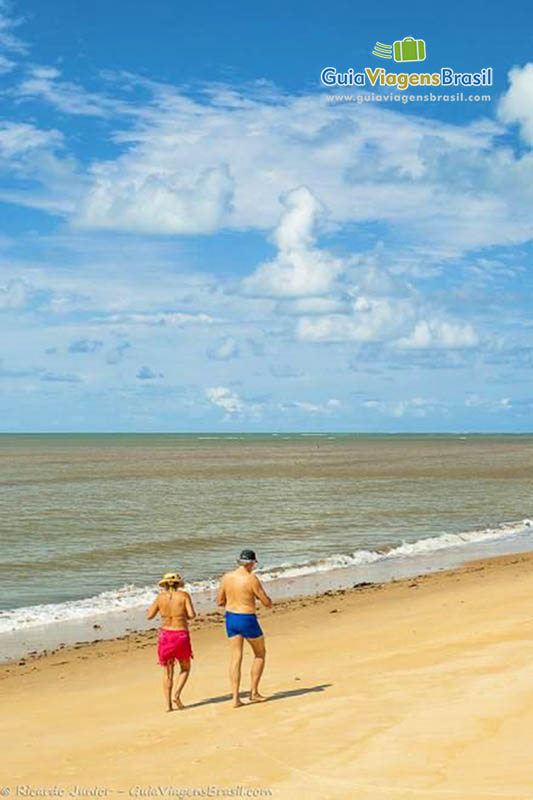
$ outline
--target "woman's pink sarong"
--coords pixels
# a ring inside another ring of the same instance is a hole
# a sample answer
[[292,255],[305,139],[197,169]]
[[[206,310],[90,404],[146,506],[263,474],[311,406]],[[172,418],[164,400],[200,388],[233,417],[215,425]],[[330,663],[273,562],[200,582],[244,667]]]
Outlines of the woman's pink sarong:
[[175,660],[187,660],[193,657],[189,632],[185,630],[174,630],[162,629],[159,631],[158,648],[158,659],[162,667]]

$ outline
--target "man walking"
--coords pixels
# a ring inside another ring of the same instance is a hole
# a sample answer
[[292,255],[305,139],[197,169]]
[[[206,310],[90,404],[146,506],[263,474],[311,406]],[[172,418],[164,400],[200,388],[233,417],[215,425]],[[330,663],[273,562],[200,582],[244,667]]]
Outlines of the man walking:
[[230,665],[230,676],[233,700],[233,706],[237,708],[243,705],[239,698],[244,638],[248,641],[253,651],[254,659],[252,664],[250,702],[261,702],[266,699],[259,692],[259,682],[264,669],[266,653],[264,636],[256,615],[256,601],[259,600],[265,608],[271,607],[272,603],[258,578],[252,572],[258,562],[254,551],[246,549],[242,551],[238,560],[239,566],[234,570],[225,574],[221,579],[217,595],[217,604],[225,608],[225,618],[226,630],[230,643],[231,660]]

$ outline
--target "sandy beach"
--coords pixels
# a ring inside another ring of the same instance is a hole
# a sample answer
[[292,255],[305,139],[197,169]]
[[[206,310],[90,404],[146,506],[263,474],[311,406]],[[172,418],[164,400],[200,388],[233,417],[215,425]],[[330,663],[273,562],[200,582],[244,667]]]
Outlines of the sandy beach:
[[[260,616],[267,638],[268,656],[263,688],[270,701],[234,710],[228,701],[227,647],[219,615],[204,616],[193,624],[194,668],[184,695],[187,710],[165,714],[155,653],[155,632],[69,648],[1,666],[3,750],[2,795],[18,796],[158,796],[194,796],[245,796],[284,798],[449,798],[455,800],[533,797],[533,771],[530,754],[533,725],[533,625],[531,607],[533,588],[533,552],[474,562],[446,572],[281,603]],[[247,653],[244,688],[250,659]]]

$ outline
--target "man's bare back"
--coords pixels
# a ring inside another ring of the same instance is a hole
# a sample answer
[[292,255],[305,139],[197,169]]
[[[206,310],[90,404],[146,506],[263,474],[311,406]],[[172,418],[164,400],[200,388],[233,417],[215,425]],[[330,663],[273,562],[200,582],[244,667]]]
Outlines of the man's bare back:
[[270,607],[273,603],[266,593],[259,579],[252,573],[257,563],[255,552],[247,549],[242,551],[238,561],[240,567],[222,576],[217,593],[217,604],[225,608],[226,633],[229,639],[231,655],[230,676],[232,691],[233,707],[238,708],[243,705],[239,695],[243,649],[243,642],[247,641],[254,653],[251,674],[250,702],[261,702],[266,699],[259,692],[259,683],[264,669],[266,652],[264,635],[256,616],[256,601],[258,600],[266,607]]
[[271,602],[257,577],[241,566],[236,569],[225,574],[222,578],[220,584],[218,600],[218,605],[224,605],[226,610],[233,613],[256,614],[256,599],[266,606],[270,606]]

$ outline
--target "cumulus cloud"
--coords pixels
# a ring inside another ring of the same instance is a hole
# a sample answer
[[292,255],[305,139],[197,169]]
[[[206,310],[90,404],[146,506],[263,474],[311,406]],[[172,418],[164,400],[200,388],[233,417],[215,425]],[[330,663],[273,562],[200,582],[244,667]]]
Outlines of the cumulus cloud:
[[36,309],[48,303],[52,295],[49,290],[37,287],[20,278],[9,279],[5,285],[0,287],[0,311],[10,311],[15,312]]
[[300,187],[291,191],[281,199],[285,209],[273,238],[279,250],[275,259],[260,265],[254,273],[243,281],[244,291],[251,294],[281,297],[295,297],[322,294],[328,291],[344,266],[342,260],[315,246],[315,232],[316,226],[324,211],[318,200],[307,187]]
[[352,315],[330,314],[313,317],[303,317],[298,321],[296,331],[299,340],[312,342],[371,341],[386,341],[395,337],[415,317],[416,311],[412,300],[405,298],[370,296],[361,294],[352,301]]
[[377,107],[348,104],[332,106],[323,95],[292,96],[265,90],[236,92],[232,87],[206,87],[204,96],[190,97],[169,86],[157,86],[141,83],[154,94],[151,103],[137,108],[134,125],[114,132],[114,141],[125,149],[116,158],[92,163],[87,177],[89,182],[72,220],[87,227],[174,234],[203,233],[221,229],[271,229],[279,218],[281,198],[298,186],[306,186],[317,201],[327,206],[331,224],[382,221],[411,241],[448,249],[451,255],[491,244],[525,241],[533,235],[533,221],[523,206],[530,205],[533,162],[496,143],[503,126],[485,119],[468,125],[454,125]]
[[505,124],[518,124],[523,138],[526,143],[533,147],[533,63],[529,62],[522,67],[513,67],[509,73],[509,88],[501,97],[498,108],[499,117]]
[[400,338],[395,345],[402,349],[447,348],[451,349],[473,347],[479,343],[479,338],[470,324],[453,322],[443,320],[434,319],[419,321],[412,332],[408,336]]
[[[131,107],[121,101],[121,80],[115,77],[114,97],[97,96],[65,83],[53,68],[36,67],[22,87],[23,96],[38,96],[71,113],[113,114],[113,110],[128,115],[128,125],[112,130],[113,141],[121,150],[116,157],[92,162],[77,180],[76,191],[59,209],[75,224],[88,228],[171,234],[209,233],[220,229],[273,229],[280,215],[280,198],[299,186],[306,186],[317,202],[326,205],[332,225],[371,221],[383,223],[414,244],[447,250],[448,258],[484,246],[525,242],[533,237],[533,155],[515,153],[497,138],[505,130],[501,124],[485,119],[466,124],[450,124],[372,105],[330,104],[322,93],[290,96],[266,87],[236,91],[231,87],[209,87],[192,97],[175,88],[128,76],[128,88],[152,92],[151,100]],[[529,64],[510,76],[513,83],[502,102],[500,119],[505,122],[519,121],[528,132]],[[279,275],[290,297],[297,290],[289,276],[297,269],[294,261],[283,262],[281,249],[277,261]],[[10,197],[18,202],[43,206],[43,198],[23,191]],[[262,290],[273,290],[268,272]],[[318,271],[328,272],[328,266],[319,258]]]
[[241,414],[245,408],[244,403],[238,394],[226,387],[219,386],[207,388],[205,393],[208,400],[214,405],[223,409],[229,415]]
[[214,347],[208,348],[207,352],[208,358],[215,360],[227,360],[238,357],[239,353],[239,348],[236,340],[232,337],[226,337],[219,341]]
[[346,300],[339,297],[304,297],[291,300],[283,300],[278,302],[276,306],[276,310],[279,314],[293,316],[317,314],[338,313],[349,310],[349,306]]
[[233,188],[233,181],[226,165],[209,168],[189,180],[182,172],[154,168],[148,174],[142,169],[123,175],[119,168],[113,169],[107,166],[93,168],[94,182],[89,194],[83,199],[73,220],[74,224],[83,227],[152,233],[187,234],[212,232],[223,225],[231,205]]

